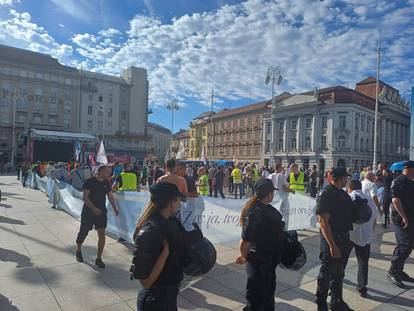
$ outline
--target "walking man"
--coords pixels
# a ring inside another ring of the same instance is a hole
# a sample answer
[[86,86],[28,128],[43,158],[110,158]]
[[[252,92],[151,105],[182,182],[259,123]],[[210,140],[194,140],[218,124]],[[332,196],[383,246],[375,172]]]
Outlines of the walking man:
[[213,180],[214,193],[214,197],[217,198],[219,192],[223,200],[224,198],[225,200],[224,192],[223,194],[224,181],[225,173],[224,175],[223,167],[219,165],[218,170],[215,174]]
[[330,309],[333,311],[346,311],[353,310],[343,301],[343,283],[345,271],[351,248],[351,243],[349,237],[349,231],[352,230],[352,201],[350,197],[343,189],[346,185],[348,176],[344,167],[335,167],[330,172],[329,183],[321,192],[317,199],[316,212],[320,226],[321,237],[320,238],[320,255],[321,265],[317,281],[317,286],[316,299],[318,311],[328,311],[327,298],[330,289],[331,295]]
[[413,282],[413,279],[403,271],[405,262],[411,254],[414,244],[414,161],[406,161],[403,165],[403,173],[392,182],[391,191],[393,208],[391,215],[392,221],[394,225],[395,234],[397,245],[394,251],[390,268],[387,275],[387,279],[397,286],[404,288],[405,284],[401,281]]
[[76,241],[77,246],[76,251],[76,258],[78,262],[83,262],[83,258],[81,250],[82,245],[90,230],[94,227],[98,234],[98,246],[97,257],[95,261],[95,265],[101,268],[105,268],[105,265],[102,260],[102,255],[105,244],[105,232],[107,224],[106,196],[109,200],[117,217],[119,212],[112,194],[110,180],[111,168],[106,166],[99,166],[97,177],[93,177],[85,181],[83,188],[83,195],[84,205],[82,211],[80,229]]

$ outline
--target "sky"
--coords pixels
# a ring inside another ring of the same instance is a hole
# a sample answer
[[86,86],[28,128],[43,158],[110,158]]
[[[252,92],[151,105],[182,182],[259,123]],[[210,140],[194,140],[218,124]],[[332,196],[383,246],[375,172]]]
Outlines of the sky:
[[353,88],[356,82],[376,73],[378,34],[381,30],[381,79],[400,90],[401,95],[408,100],[410,87],[414,85],[414,0],[247,0],[243,1],[233,0],[0,0],[0,43],[52,55],[64,64],[87,70],[117,75],[130,65],[148,69],[149,89],[150,120],[171,129],[171,112],[165,108],[169,101],[176,99],[180,107],[174,118],[174,131],[187,127],[191,119],[210,109],[212,89],[214,94],[214,111],[231,108],[271,98],[271,86],[264,83],[268,66],[280,66],[283,82],[276,87],[276,93],[307,91],[328,86],[339,85]]

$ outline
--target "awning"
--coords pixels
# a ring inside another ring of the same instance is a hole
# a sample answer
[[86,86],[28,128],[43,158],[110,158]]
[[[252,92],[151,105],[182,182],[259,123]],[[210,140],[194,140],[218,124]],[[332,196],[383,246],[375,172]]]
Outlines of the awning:
[[30,130],[29,134],[31,138],[38,139],[52,140],[79,141],[89,141],[94,142],[96,141],[96,137],[90,134],[82,133],[69,132],[57,131],[44,130],[34,129],[30,129]]

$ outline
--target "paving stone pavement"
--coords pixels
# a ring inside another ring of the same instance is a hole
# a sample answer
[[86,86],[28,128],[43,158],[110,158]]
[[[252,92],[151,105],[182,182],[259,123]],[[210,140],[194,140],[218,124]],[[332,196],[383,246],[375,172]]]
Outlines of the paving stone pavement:
[[[0,311],[17,310],[27,311],[76,310],[135,310],[137,293],[139,289],[138,281],[129,281],[128,273],[131,257],[131,248],[108,236],[103,258],[108,267],[104,270],[97,269],[93,264],[96,252],[97,238],[95,232],[91,232],[86,241],[84,249],[85,264],[76,263],[74,256],[74,242],[79,226],[78,221],[62,211],[51,209],[45,195],[39,191],[22,187],[13,176],[0,176],[0,187],[3,199],[0,203]],[[179,310],[242,310],[245,302],[244,293],[246,278],[244,267],[235,265],[234,261],[238,254],[237,242],[216,245],[218,253],[217,264],[211,272],[180,293],[179,298]],[[356,260],[353,253],[347,268],[344,289],[345,300],[356,310],[378,310],[391,311],[414,310],[414,284],[406,290],[393,286],[384,278],[395,243],[394,235],[390,230],[384,231],[378,226],[372,248],[369,276],[369,299],[362,299],[355,293],[356,271]],[[300,237],[307,251],[308,261],[305,267],[297,272],[278,269],[277,273],[276,310],[317,310],[313,302],[318,270],[318,233],[310,231],[300,231]],[[414,276],[414,261],[411,256],[404,271]]]

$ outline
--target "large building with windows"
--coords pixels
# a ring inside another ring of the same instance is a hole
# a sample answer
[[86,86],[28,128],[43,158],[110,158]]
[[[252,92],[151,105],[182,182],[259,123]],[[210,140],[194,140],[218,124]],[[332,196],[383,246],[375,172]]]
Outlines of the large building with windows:
[[172,152],[172,156],[176,157],[179,152],[181,153],[180,158],[182,160],[187,160],[189,157],[190,138],[190,134],[188,130],[182,129],[181,128],[178,132],[173,135],[172,142],[172,146],[171,150]]
[[[11,161],[12,147],[14,146],[15,162],[23,159],[24,139],[30,128],[46,130],[72,132],[81,132],[103,137],[105,141],[108,155],[128,154],[137,159],[144,158],[148,108],[148,87],[147,74],[145,69],[130,67],[123,71],[122,76],[118,77],[89,72],[62,65],[54,58],[48,55],[6,46],[0,44],[0,161]],[[15,131],[14,142],[12,138],[13,127]]]
[[171,144],[171,139],[172,139],[170,130],[160,125],[153,123],[148,123],[148,134],[147,149],[149,154],[153,156],[160,161],[164,161]]
[[[370,77],[356,84],[356,89],[351,89],[340,86],[335,86],[309,92],[288,95],[276,100],[274,108],[269,108],[264,117],[264,126],[262,158],[262,162],[266,165],[279,161],[285,164],[295,162],[306,168],[315,164],[319,169],[324,170],[338,165],[358,169],[372,165],[374,144],[374,123],[375,91],[376,79]],[[408,158],[409,144],[409,132],[410,118],[408,105],[400,96],[398,90],[380,80],[380,98],[379,111],[377,161],[388,163]]]

